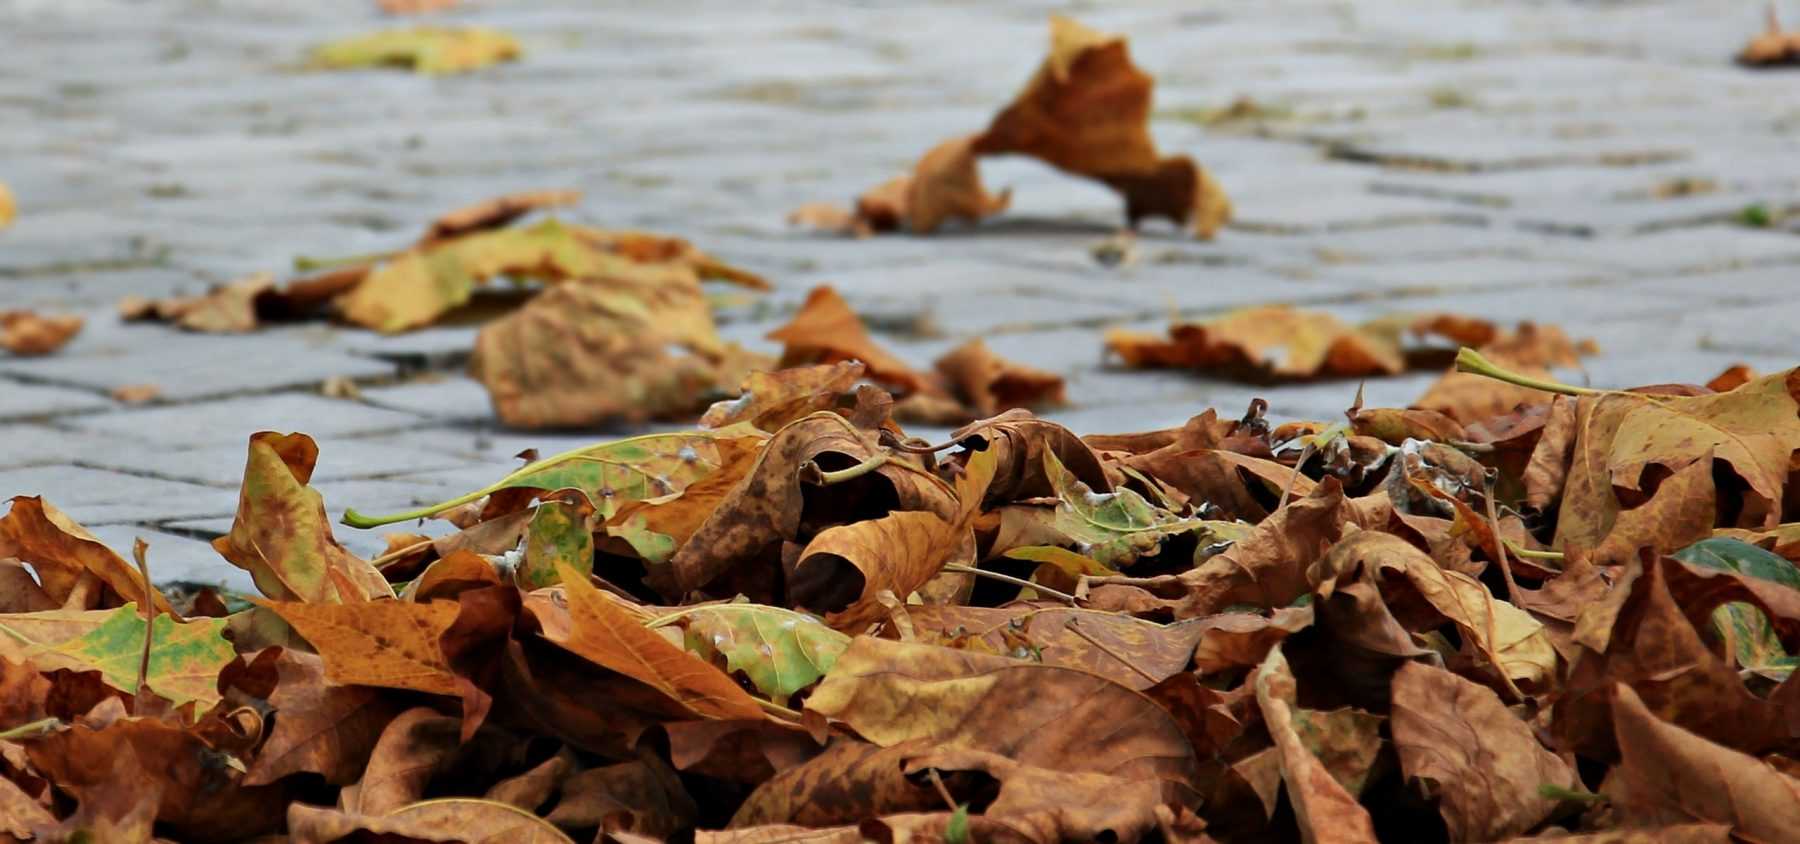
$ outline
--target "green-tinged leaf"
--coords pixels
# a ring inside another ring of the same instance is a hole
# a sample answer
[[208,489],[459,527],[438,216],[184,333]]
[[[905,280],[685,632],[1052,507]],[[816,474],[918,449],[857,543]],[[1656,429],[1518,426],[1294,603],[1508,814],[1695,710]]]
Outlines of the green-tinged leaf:
[[969,835],[969,804],[963,803],[957,806],[945,828],[945,839],[948,844],[967,844]]
[[[161,613],[156,617],[146,682],[151,691],[179,706],[194,701],[196,714],[205,712],[221,700],[217,685],[219,672],[237,656],[234,649],[222,634],[227,624],[224,619],[202,618],[181,622]],[[97,618],[99,623],[82,635],[59,642],[36,642],[30,658],[44,670],[100,671],[106,683],[125,692],[135,692],[144,642],[145,622],[134,602],[115,609],[81,614],[86,618]],[[18,633],[18,626],[9,626],[9,632]]]
[[[251,435],[237,512],[230,533],[213,541],[213,548],[234,565],[248,571],[260,591],[271,599],[314,603],[356,601],[393,595],[384,577],[368,563],[354,556],[334,539],[321,494],[308,486],[319,452],[313,440],[304,434],[280,434],[266,431]],[[346,582],[362,594],[341,595],[339,586]],[[334,569],[343,577],[334,579],[329,573]]]
[[1800,571],[1790,560],[1735,538],[1715,536],[1695,543],[1674,553],[1674,557],[1693,565],[1752,577],[1800,590]]
[[1746,602],[1729,602],[1714,609],[1711,618],[1714,629],[1726,644],[1743,674],[1761,676],[1777,683],[1785,681],[1800,664],[1800,657],[1788,654],[1777,633],[1764,613],[1754,605]]
[[1079,550],[1102,565],[1115,568],[1128,564],[1140,556],[1154,552],[1165,537],[1183,533],[1203,527],[1203,520],[1180,517],[1155,507],[1134,491],[1122,488],[1110,493],[1097,493],[1066,469],[1052,450],[1044,451],[1045,472],[1058,499],[1052,527],[1078,546]]
[[778,607],[746,603],[694,607],[680,613],[686,624],[685,644],[688,650],[709,659],[723,654],[728,671],[742,672],[758,690],[777,702],[784,702],[792,695],[818,681],[850,643],[851,637],[832,629],[813,616]]
[[311,57],[314,66],[331,69],[395,66],[409,68],[421,74],[439,74],[463,72],[518,58],[521,52],[518,42],[510,35],[487,28],[440,28],[421,27],[410,29],[395,29],[334,41],[315,48]]
[[590,507],[554,500],[539,503],[527,530],[523,565],[518,570],[518,581],[523,588],[530,589],[552,586],[559,582],[558,567],[565,565],[585,576],[592,572],[594,557],[593,531]]
[[477,500],[501,489],[526,488],[551,491],[569,488],[580,490],[590,498],[600,519],[610,518],[624,503],[677,493],[720,466],[718,439],[768,436],[745,424],[708,431],[681,431],[646,435],[579,448],[527,465],[488,487],[417,510],[381,516],[367,516],[348,509],[342,522],[355,527],[365,528],[426,517]]
[[666,564],[676,551],[677,544],[674,537],[649,529],[647,516],[641,513],[620,524],[606,526],[607,535],[624,540],[648,564]]

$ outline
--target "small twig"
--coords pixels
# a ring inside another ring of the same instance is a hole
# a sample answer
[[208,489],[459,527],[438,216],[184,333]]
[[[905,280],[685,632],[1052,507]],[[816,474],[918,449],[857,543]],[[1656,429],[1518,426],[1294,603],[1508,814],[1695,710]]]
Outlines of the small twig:
[[950,793],[943,781],[936,768],[927,768],[928,776],[936,788],[940,796],[951,811],[957,810],[959,806]]
[[947,564],[942,567],[945,571],[963,572],[985,577],[1019,586],[1023,588],[1029,588],[1074,606],[1078,603],[1075,597],[1059,591],[1028,580],[960,564]]
[[1295,483],[1302,473],[1302,469],[1306,461],[1311,457],[1315,450],[1314,442],[1308,441],[1304,446],[1293,468],[1293,472],[1283,490],[1281,497],[1275,510],[1279,511],[1289,501]]
[[1506,543],[1501,534],[1495,502],[1495,492],[1497,472],[1490,469],[1484,476],[1484,494],[1486,501],[1486,506],[1494,547],[1508,592],[1508,601],[1518,604],[1519,588],[1514,579],[1506,549]]
[[62,726],[61,720],[55,717],[49,717],[0,732],[0,741],[8,741],[35,737],[52,731]]
[[141,700],[149,694],[147,681],[153,637],[154,622],[157,610],[151,595],[151,582],[147,560],[147,543],[139,536],[134,542],[133,555],[141,573],[143,588],[142,596],[146,627],[135,689],[137,698]]
[[1078,619],[1070,618],[1065,623],[1065,628],[1095,647],[1113,659],[1125,665],[1133,671],[1153,684],[1160,683],[1162,679],[1150,674],[1127,658],[1116,652],[1110,647],[1096,639],[1082,629],[1077,623]]

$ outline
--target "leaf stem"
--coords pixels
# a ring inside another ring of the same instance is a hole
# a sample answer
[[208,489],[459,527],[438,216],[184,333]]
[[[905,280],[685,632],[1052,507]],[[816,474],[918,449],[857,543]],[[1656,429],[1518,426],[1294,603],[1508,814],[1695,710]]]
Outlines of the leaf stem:
[[63,725],[61,720],[55,717],[49,717],[0,732],[0,741],[7,741],[34,737],[51,731]]
[[339,268],[373,263],[391,258],[396,252],[376,252],[356,255],[333,257],[296,256],[293,260],[293,269],[298,272],[309,272],[317,270]]
[[1553,393],[1573,396],[1606,394],[1612,391],[1581,387],[1531,377],[1505,369],[1494,363],[1477,351],[1466,346],[1459,349],[1455,365],[1457,371],[1470,373],[1522,387]]
[[1565,553],[1557,551],[1542,551],[1526,549],[1509,540],[1502,540],[1507,548],[1514,554],[1522,558],[1542,560],[1565,560]]
[[834,471],[825,471],[818,469],[816,463],[807,464],[811,471],[817,473],[811,479],[815,484],[827,486],[849,481],[863,476],[878,469],[887,463],[890,458],[889,452],[879,451],[874,455],[851,467]]
[[157,611],[154,601],[151,597],[151,581],[147,559],[147,543],[140,537],[136,537],[133,546],[133,555],[141,574],[143,587],[143,608],[146,624],[135,690],[136,697],[141,701],[148,693],[147,680],[152,646],[154,623]]
[[1075,607],[1078,602],[1073,596],[1028,580],[960,564],[947,564],[942,567],[945,571],[968,573],[1032,589],[1063,601]]

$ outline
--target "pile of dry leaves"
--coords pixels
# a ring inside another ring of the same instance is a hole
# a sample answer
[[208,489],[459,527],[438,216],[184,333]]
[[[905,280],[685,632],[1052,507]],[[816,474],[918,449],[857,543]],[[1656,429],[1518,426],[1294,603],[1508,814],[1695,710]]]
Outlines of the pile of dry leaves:
[[1455,420],[1431,410],[1352,407],[1343,420],[1270,425],[1259,402],[1235,420],[1207,411],[1177,429],[1085,437],[1016,409],[962,429],[943,445],[910,439],[891,418],[894,402],[855,362],[828,362],[753,376],[741,398],[712,407],[699,428],[608,442],[530,463],[486,489],[409,514],[343,517],[359,528],[434,516],[461,529],[441,538],[392,533],[388,553],[363,561],[336,542],[321,495],[307,486],[318,452],[303,433],[252,436],[237,519],[216,550],[252,575],[262,597],[149,587],[154,548],[129,563],[44,500],[20,496],[1,521],[0,836],[45,841],[539,842],[1176,841],[1781,841],[1800,825],[1800,680],[1792,679],[1800,619],[1792,455],[1800,445],[1800,370],[1747,378],[1729,391],[1671,384],[1620,392],[1575,388],[1513,372],[1468,349],[1458,363],[1472,379],[1529,390],[1526,401],[1488,418]]

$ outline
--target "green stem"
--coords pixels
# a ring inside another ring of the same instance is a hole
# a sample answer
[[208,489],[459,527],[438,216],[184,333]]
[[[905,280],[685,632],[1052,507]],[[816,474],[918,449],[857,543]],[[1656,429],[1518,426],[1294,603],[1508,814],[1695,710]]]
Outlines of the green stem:
[[819,471],[815,481],[819,485],[832,485],[855,479],[878,469],[889,461],[889,453],[881,451],[853,466],[841,470],[831,471]]
[[0,740],[13,740],[33,737],[47,733],[60,727],[62,723],[59,718],[49,717],[0,732]]
[[1573,396],[1606,394],[1611,391],[1580,387],[1534,378],[1502,368],[1472,348],[1462,347],[1457,354],[1455,367],[1457,371],[1475,374],[1530,389]]
[[501,489],[532,486],[521,481],[552,467],[583,457],[593,452],[626,444],[668,437],[696,437],[696,432],[683,431],[642,435],[575,449],[527,465],[489,486],[452,499],[405,512],[382,515],[367,515],[348,507],[340,522],[348,526],[363,529],[410,520],[427,518],[443,511],[475,501]]
[[396,252],[376,252],[366,254],[324,258],[308,256],[297,256],[292,260],[296,272],[306,272],[375,263],[391,258]]
[[957,564],[947,564],[942,567],[945,571],[968,573],[1012,584],[1025,588],[1029,588],[1063,601],[1073,606],[1077,605],[1077,599],[1073,596],[1031,581],[974,567]]
[[1502,540],[1506,548],[1514,554],[1523,558],[1543,560],[1561,560],[1565,558],[1565,553],[1557,551],[1540,551],[1526,549],[1509,540]]

